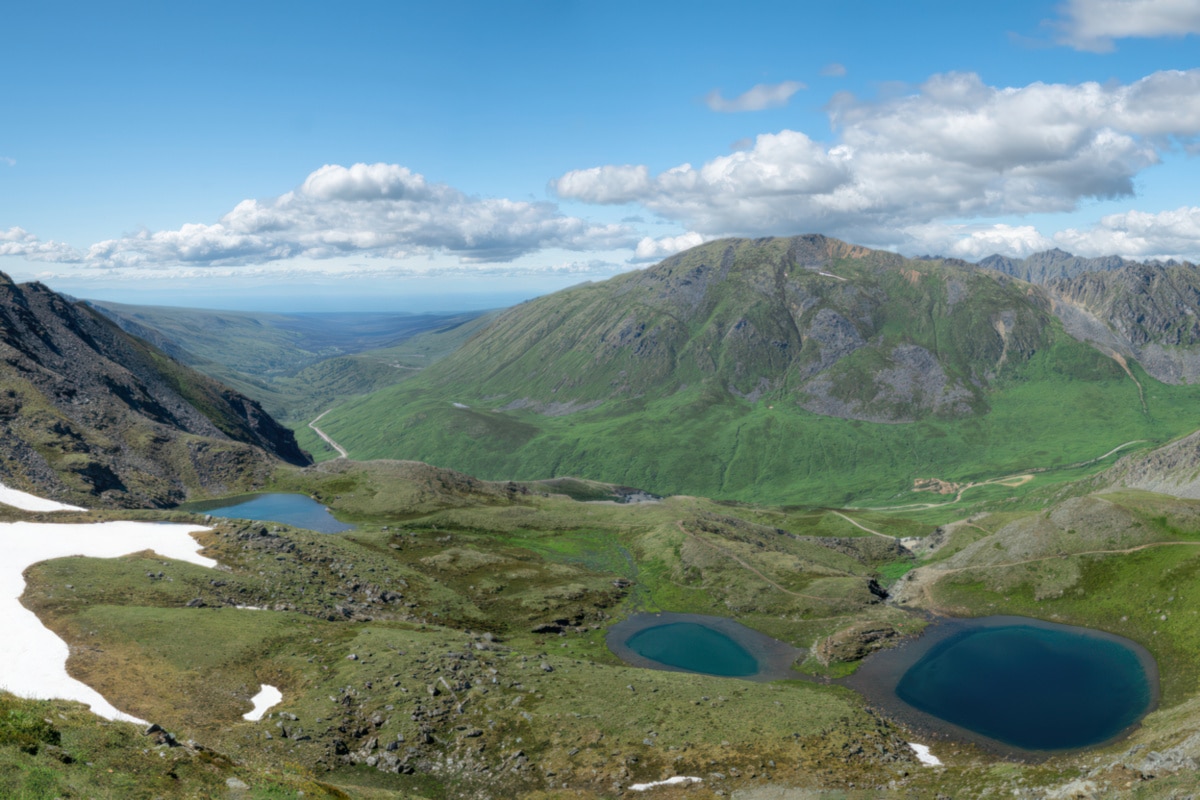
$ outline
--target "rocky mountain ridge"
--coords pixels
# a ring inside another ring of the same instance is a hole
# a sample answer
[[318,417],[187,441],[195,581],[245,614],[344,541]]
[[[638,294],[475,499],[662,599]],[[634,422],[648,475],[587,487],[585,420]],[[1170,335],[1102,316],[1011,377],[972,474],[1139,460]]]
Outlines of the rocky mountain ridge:
[[39,283],[18,285],[0,273],[0,428],[5,446],[0,451],[0,482],[85,506],[161,506],[180,501],[192,493],[220,493],[248,487],[263,479],[279,461],[300,465],[311,463],[290,432],[278,424],[254,401],[175,362],[156,348],[127,334],[85,305],[72,302]]
[[653,267],[596,284],[570,289],[516,306],[438,367],[439,378],[447,383],[470,379],[501,410],[528,409],[551,415],[571,414],[610,399],[668,395],[700,384],[746,400],[790,400],[815,413],[872,422],[909,422],[929,416],[952,418],[970,415],[986,407],[986,386],[1006,364],[1020,361],[1046,340],[1049,303],[1018,284],[954,263],[913,261],[816,235],[764,240],[721,240],[678,254]]
[[1163,265],[1128,263],[1115,270],[1082,274],[1049,282],[1045,288],[1068,331],[1079,338],[1137,361],[1154,377],[1166,383],[1192,383],[1200,378],[1200,267],[1190,264]]

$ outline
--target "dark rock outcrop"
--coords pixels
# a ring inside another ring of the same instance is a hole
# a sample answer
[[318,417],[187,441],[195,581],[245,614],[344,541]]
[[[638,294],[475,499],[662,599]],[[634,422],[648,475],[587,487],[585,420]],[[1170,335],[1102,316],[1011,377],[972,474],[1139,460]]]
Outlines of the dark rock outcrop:
[[277,423],[255,402],[178,363],[153,346],[126,333],[84,304],[74,302],[37,283],[18,285],[0,273],[0,480],[10,486],[88,506],[164,506],[178,502],[193,493],[216,493],[253,488],[281,461],[297,465],[311,463],[290,431]]

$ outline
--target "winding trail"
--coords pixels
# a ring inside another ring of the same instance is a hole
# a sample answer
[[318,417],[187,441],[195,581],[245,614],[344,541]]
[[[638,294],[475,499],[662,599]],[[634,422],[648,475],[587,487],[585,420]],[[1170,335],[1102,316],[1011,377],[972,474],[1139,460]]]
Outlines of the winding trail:
[[953,500],[941,503],[927,503],[874,507],[851,508],[850,510],[875,511],[922,510],[951,506],[961,501],[964,493],[970,489],[982,486],[1000,484],[1014,487],[1022,485],[1033,479],[1034,474],[1081,468],[1098,462],[1132,445],[1143,443],[1149,440],[1133,440],[1117,446],[1104,454],[1088,460],[1057,467],[1036,467],[1022,472],[964,485],[959,488]]
[[327,409],[312,421],[308,425],[316,434],[340,454],[338,458],[344,458],[348,459],[349,453],[315,424],[333,409]]
[[1059,559],[1063,559],[1080,556],[1099,555],[1123,555],[1153,548],[1173,546],[1183,546],[1200,547],[1200,542],[1188,541],[1168,541],[1147,543],[1125,549],[1117,549],[1097,550],[1058,554],[1005,563],[973,565],[955,568],[938,569],[931,565],[913,571],[919,582],[914,588],[923,597],[928,608],[936,613],[941,613],[945,609],[935,601],[932,592],[932,587],[945,576],[975,570],[999,569]]
[[682,520],[678,520],[676,524],[679,530],[694,541],[707,546],[723,554],[776,589],[790,596],[826,602],[830,599],[792,591],[779,584],[729,550],[699,537],[685,527]]
[[830,511],[835,515],[843,519],[858,528],[869,533],[886,539],[890,541],[897,541],[897,537],[894,537],[869,528],[861,524],[843,513],[836,511]]
[[956,568],[933,570],[933,574],[947,575],[971,570],[988,569],[996,569],[1058,559],[1062,559],[1080,556],[1097,555],[1128,554],[1146,549],[1170,546],[1200,546],[1200,542],[1184,541],[1186,542],[1158,542],[1148,543],[1125,549],[1085,551],[1050,555],[1018,561],[995,564],[972,565]]

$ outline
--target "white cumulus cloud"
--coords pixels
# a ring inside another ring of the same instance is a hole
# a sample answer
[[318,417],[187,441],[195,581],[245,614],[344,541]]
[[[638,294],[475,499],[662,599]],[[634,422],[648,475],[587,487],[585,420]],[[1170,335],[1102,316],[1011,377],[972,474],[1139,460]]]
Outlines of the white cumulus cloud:
[[1131,38],[1179,37],[1200,33],[1200,3],[1195,0],[1068,0],[1062,7],[1063,18],[1056,23],[1060,33],[1060,42],[1081,50],[1100,52],[1112,51],[1114,39]]
[[705,102],[709,109],[718,112],[731,113],[757,111],[784,106],[797,91],[806,88],[804,84],[796,81],[785,81],[778,84],[758,84],[739,96],[731,99],[724,98],[719,89],[712,90],[705,97]]
[[637,262],[656,261],[699,245],[703,243],[709,239],[696,232],[687,232],[687,233],[675,236],[666,236],[658,238],[644,237],[637,244],[633,261]]
[[1200,207],[1182,207],[1178,209],[1154,213],[1132,211],[1103,217],[1098,224],[1087,230],[1068,229],[1055,234],[1054,238],[1059,247],[1081,255],[1092,256],[1115,254],[1131,258],[1148,258],[1197,260],[1200,249]]
[[0,230],[0,256],[10,256],[21,257],[33,261],[72,263],[80,261],[83,257],[78,251],[66,244],[54,241],[42,241],[36,236],[19,227],[12,227],[6,231]]
[[904,249],[937,255],[942,255],[975,261],[993,254],[999,254],[1018,258],[1056,247],[1055,241],[1042,235],[1034,226],[1024,225],[1017,226],[999,223],[987,225],[951,225],[934,223],[922,226],[913,226],[903,231],[907,238],[900,244]]
[[1131,196],[1136,174],[1161,160],[1161,151],[1200,136],[1200,70],[1159,72],[1130,84],[1034,84],[1012,88],[988,86],[975,74],[939,74],[907,95],[867,101],[843,94],[829,108],[838,140],[823,144],[791,129],[758,136],[752,149],[715,157],[698,168],[686,163],[653,176],[645,166],[604,166],[567,173],[551,185],[561,197],[596,203],[634,202],[701,235],[782,235],[815,230],[866,244],[889,244],[906,238],[905,229],[949,219],[965,220],[1072,210],[1084,199]]
[[636,240],[625,226],[592,224],[560,213],[554,204],[470,196],[450,186],[426,181],[421,175],[395,164],[356,164],[349,167],[328,164],[310,174],[296,190],[268,200],[244,200],[213,224],[189,223],[175,230],[146,232],[96,243],[89,248],[85,262],[98,267],[210,266],[256,264],[301,257],[321,259],[352,255],[398,258],[424,253],[449,252],[465,262],[504,262],[542,249],[595,250],[634,246]]

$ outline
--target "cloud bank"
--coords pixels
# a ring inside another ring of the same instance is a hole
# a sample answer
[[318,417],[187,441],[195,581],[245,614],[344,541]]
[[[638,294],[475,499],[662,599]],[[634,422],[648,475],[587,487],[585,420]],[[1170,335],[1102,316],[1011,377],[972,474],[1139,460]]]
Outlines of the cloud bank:
[[297,258],[322,259],[353,255],[398,259],[429,253],[450,253],[469,263],[505,262],[542,249],[597,250],[634,246],[636,239],[625,226],[592,224],[560,213],[554,204],[472,197],[448,185],[428,182],[423,176],[397,164],[325,165],[309,175],[297,189],[270,200],[244,200],[214,224],[191,223],[174,230],[141,233],[96,243],[81,257],[84,264],[101,267],[215,266],[257,264]]
[[[992,88],[974,74],[938,74],[906,96],[869,101],[842,94],[828,108],[838,141],[826,145],[792,129],[758,136],[751,149],[713,158],[698,167],[685,163],[653,176],[645,165],[602,166],[568,172],[551,185],[560,197],[596,204],[636,203],[707,238],[725,235],[784,235],[802,231],[820,231],[861,243],[882,246],[920,245],[932,221],[1071,211],[1084,200],[1132,197],[1135,176],[1176,146],[1193,144],[1200,135],[1200,70],[1159,72],[1127,85],[1034,83],[1020,88]],[[1034,240],[1023,227],[973,233],[975,243],[1008,242],[1018,246]]]
[[36,236],[19,227],[13,227],[6,231],[0,231],[0,256],[11,256],[22,257],[32,261],[67,263],[76,263],[82,260],[82,254],[68,245],[53,241],[42,241]]
[[1060,33],[1059,41],[1076,49],[1095,52],[1107,52],[1114,49],[1114,39],[1135,38],[1181,37],[1186,35],[1200,33],[1200,4],[1194,0],[1068,0],[1062,8],[1064,18],[1057,22]]
[[[656,260],[720,236],[788,235],[813,230],[865,245],[974,259],[996,252],[1020,256],[1056,245],[1083,255],[1118,254],[1133,257],[1200,257],[1200,211],[1191,207],[1153,213],[1134,211],[1107,216],[1094,225],[1046,235],[1030,224],[996,224],[997,219],[1072,211],[1088,200],[1133,197],[1136,177],[1171,153],[1200,153],[1200,69],[1158,72],[1128,84],[1032,84],[1021,87],[990,87],[973,73],[936,75],[906,94],[873,99],[838,94],[827,107],[834,140],[821,143],[794,129],[761,134],[737,151],[655,172],[645,164],[604,165],[570,171],[549,183],[558,198],[603,206],[634,204],[680,226],[681,233],[656,237],[635,233],[638,216],[616,224],[598,224],[563,213],[556,204],[472,196],[396,164],[326,165],[308,175],[294,190],[267,200],[244,200],[214,223],[190,223],[173,230],[148,231],[101,241],[82,251],[16,227],[0,232],[0,255],[80,266],[115,277],[162,269],[181,276],[219,270],[330,275],[530,274],[530,270],[596,274],[615,268],[595,256],[611,250],[631,251],[630,264]],[[734,100],[719,99],[728,111],[784,101],[797,89],[787,84],[756,87]],[[552,265],[525,256],[557,250],[578,252],[581,258]]]

